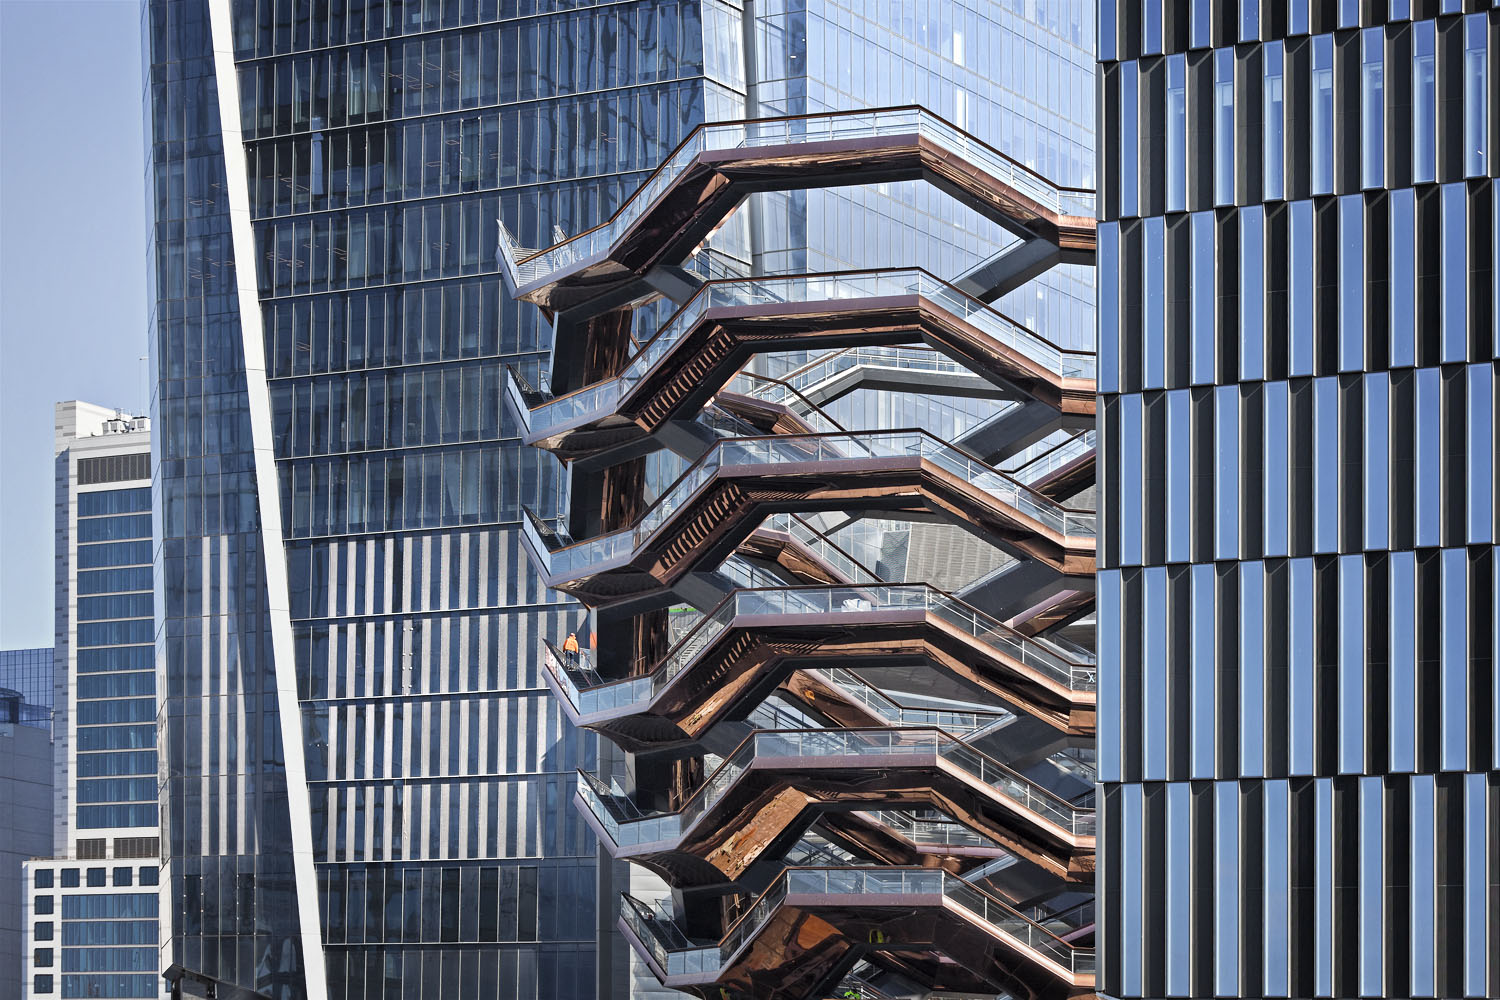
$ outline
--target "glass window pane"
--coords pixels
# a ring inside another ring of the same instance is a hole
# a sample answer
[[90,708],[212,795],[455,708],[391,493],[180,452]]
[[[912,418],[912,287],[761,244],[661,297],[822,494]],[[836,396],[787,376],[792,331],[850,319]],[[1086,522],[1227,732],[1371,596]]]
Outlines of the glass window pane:
[[1412,113],[1412,180],[1417,183],[1432,182],[1436,176],[1436,139],[1437,117],[1435,46],[1435,22],[1428,20],[1413,24]]
[[1263,51],[1264,65],[1263,117],[1264,125],[1263,150],[1263,196],[1268,201],[1280,199],[1284,196],[1284,136],[1285,118],[1284,103],[1283,46],[1280,41],[1266,44]]
[[1365,30],[1362,35],[1361,95],[1362,173],[1362,185],[1367,188],[1380,187],[1384,182],[1384,30],[1380,28]]

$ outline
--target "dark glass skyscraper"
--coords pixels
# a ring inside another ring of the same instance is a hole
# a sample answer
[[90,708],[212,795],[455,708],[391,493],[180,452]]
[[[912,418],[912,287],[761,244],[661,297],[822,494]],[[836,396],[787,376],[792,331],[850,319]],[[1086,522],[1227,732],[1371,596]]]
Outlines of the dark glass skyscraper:
[[1497,543],[1496,360],[1500,355],[1500,205],[1496,198],[1500,13],[1460,1],[1105,3],[1100,12],[1101,151],[1100,300],[1101,483],[1100,594],[1100,991],[1114,997],[1472,997],[1500,995],[1500,582]]
[[585,226],[609,211],[710,109],[738,113],[737,38],[718,37],[706,56],[702,6],[697,0],[563,5],[510,1],[322,3],[151,0],[144,4],[157,291],[154,304],[163,613],[165,827],[173,934],[163,959],[285,997],[459,996],[588,997],[595,995],[595,846],[569,803],[575,767],[593,767],[593,745],[563,720],[536,673],[540,640],[578,627],[578,613],[540,587],[517,546],[521,506],[554,513],[559,489],[555,464],[519,448],[499,395],[504,362],[534,374],[549,332],[507,298],[495,256],[501,227],[530,243]]
[[[161,621],[164,901],[173,912],[164,960],[284,997],[587,998],[623,988],[625,962],[596,950],[615,936],[614,866],[599,868],[593,832],[573,808],[577,771],[597,768],[596,748],[544,689],[541,641],[597,631],[574,602],[543,587],[521,544],[523,510],[549,522],[598,485],[598,467],[581,472],[521,443],[515,411],[503,403],[508,365],[523,383],[569,388],[603,360],[575,355],[569,317],[513,300],[500,248],[552,246],[608,218],[703,121],[909,103],[933,105],[932,134],[996,137],[1007,151],[971,150],[1041,191],[1050,213],[1077,214],[1066,188],[1091,184],[1088,7],[999,3],[852,5],[721,0],[421,0],[294,4],[279,0],[145,0],[156,292],[153,315]],[[634,333],[645,340],[676,308],[668,299],[701,278],[813,269],[928,266],[1054,338],[1044,352],[1087,348],[1094,296],[1083,253],[1004,256],[1035,236],[1005,208],[975,207],[909,177],[828,194],[766,193],[684,255],[635,316]],[[881,388],[912,359],[880,355],[877,375],[829,406],[905,427],[931,419],[955,436],[1012,409],[1013,391],[980,386],[928,351],[918,359],[964,390],[939,401]],[[902,573],[941,563],[946,526],[858,517],[840,541]],[[1004,457],[1021,466],[1059,442],[1087,467],[1092,444],[1049,403],[1039,422],[1004,422]],[[630,486],[655,500],[687,465],[680,453],[658,449]],[[969,582],[1009,559],[992,546],[966,548]],[[1092,766],[1081,758],[1066,766],[1030,761],[1063,786]],[[815,357],[800,349],[764,361],[771,374],[798,370]]]

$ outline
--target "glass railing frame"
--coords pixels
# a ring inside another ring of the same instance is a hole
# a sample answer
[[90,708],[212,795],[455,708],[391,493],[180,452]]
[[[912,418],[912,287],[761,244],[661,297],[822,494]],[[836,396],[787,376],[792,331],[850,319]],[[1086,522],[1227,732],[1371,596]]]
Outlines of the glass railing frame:
[[[937,896],[976,917],[985,924],[1076,977],[1095,975],[1095,949],[1072,945],[1022,913],[967,880],[940,869],[894,866],[875,868],[849,868],[788,867],[735,919],[716,945],[679,949],[685,961],[671,963],[672,951],[648,925],[659,920],[636,901],[631,909],[638,920],[632,921],[622,912],[622,917],[668,976],[716,973],[730,967],[743,948],[762,930],[773,913],[791,896],[857,896],[862,898],[901,895]],[[687,954],[695,954],[694,969],[686,959]],[[660,946],[659,952],[645,936],[649,936]]]
[[[859,759],[931,754],[935,762],[944,760],[1075,838],[1094,837],[1097,829],[1097,810],[1074,805],[943,730],[927,727],[865,727],[832,729],[758,730],[750,733],[676,810],[642,815],[632,801],[628,807],[638,815],[621,819],[592,784],[592,775],[578,771],[578,792],[617,848],[630,848],[680,839],[708,814],[758,759],[779,756],[814,759],[851,756]],[[804,752],[809,741],[815,747],[853,747],[863,737],[863,744],[856,752],[834,753]],[[787,755],[768,752],[793,746],[794,740],[798,753]]]
[[[538,404],[525,415],[528,430],[535,433],[538,428],[559,428],[615,406],[665,358],[709,310],[772,302],[799,304],[914,295],[984,332],[998,342],[1010,345],[1062,377],[1093,379],[1097,370],[1097,354],[1058,345],[987,303],[974,299],[953,285],[919,266],[727,278],[705,282],[632,356],[618,374]],[[831,293],[816,299],[811,291],[826,284]],[[771,293],[775,288],[795,289],[799,294],[778,296]],[[861,282],[870,286],[860,294],[836,294],[840,290],[858,290]],[[761,290],[735,296],[734,289]],[[974,322],[980,316],[993,317],[985,323]],[[964,367],[949,358],[950,365]]]
[[[592,569],[597,572],[607,564],[632,559],[654,534],[690,504],[720,468],[836,461],[853,459],[912,458],[932,463],[1064,538],[1097,538],[1098,512],[1067,507],[982,462],[920,427],[830,434],[780,435],[721,439],[677,478],[632,526],[542,551],[548,575]],[[862,449],[864,454],[848,454],[823,448],[841,440]],[[784,461],[775,454],[787,455],[799,445],[815,447],[815,453],[804,452]],[[889,446],[883,451],[873,450],[881,442]],[[726,451],[737,461],[725,462]],[[764,456],[751,449],[764,449]]]
[[[573,709],[581,718],[625,705],[644,708],[715,639],[739,616],[739,602],[751,595],[769,595],[789,592],[801,596],[825,595],[822,606],[802,613],[813,614],[864,613],[877,610],[870,597],[881,593],[922,594],[922,600],[885,601],[879,606],[884,610],[920,610],[993,647],[1010,660],[1052,676],[1072,690],[1089,691],[1097,689],[1097,664],[1070,660],[1036,637],[1030,637],[927,583],[876,583],[827,586],[741,588],[727,595],[683,635],[649,673],[611,680],[584,690],[568,674],[565,655],[549,641],[544,639],[544,667],[559,681]],[[869,601],[870,607],[835,607],[835,595],[848,592],[852,599]],[[611,689],[608,696],[601,695],[588,705],[587,694]],[[590,662],[591,654],[586,650],[576,654],[579,664]]]
[[1008,154],[962,130],[944,118],[917,104],[867,110],[826,112],[700,124],[670,152],[607,220],[556,244],[519,256],[515,239],[503,228],[501,238],[505,251],[514,258],[506,263],[519,285],[531,284],[545,275],[607,252],[625,232],[649,211],[696,157],[705,152],[769,145],[886,136],[912,135],[934,139],[941,147],[983,165],[996,179],[1018,188],[1044,210],[1059,216],[1092,220],[1096,213],[1097,195],[1094,190],[1058,184]]

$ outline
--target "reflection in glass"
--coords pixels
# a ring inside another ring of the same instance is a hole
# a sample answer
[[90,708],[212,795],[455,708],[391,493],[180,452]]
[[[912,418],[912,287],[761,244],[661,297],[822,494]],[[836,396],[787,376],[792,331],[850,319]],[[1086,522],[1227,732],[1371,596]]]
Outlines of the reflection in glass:
[[[1495,947],[1495,937],[1500,927],[1487,926],[1487,921],[1493,919],[1494,909],[1488,906],[1486,896],[1494,880],[1495,862],[1486,828],[1487,799],[1486,774],[1470,773],[1463,776],[1464,865],[1463,904],[1465,935],[1462,950],[1464,956],[1462,973],[1463,993],[1469,996],[1480,996],[1486,992],[1486,952],[1493,954]],[[1480,874],[1489,871],[1488,879]]]
[[1441,629],[1439,646],[1441,698],[1440,729],[1440,767],[1444,770],[1462,771],[1467,765],[1469,651],[1468,646],[1468,553],[1463,548],[1441,550],[1441,600],[1439,613]]
[[1264,238],[1265,220],[1264,207],[1257,205],[1240,210],[1240,267],[1239,286],[1240,340],[1239,377],[1241,381],[1260,380],[1265,375],[1265,242]]
[[1215,507],[1214,543],[1215,559],[1233,559],[1239,556],[1239,443],[1240,391],[1238,386],[1217,386],[1214,391],[1215,449],[1215,466],[1214,485]]
[[1466,541],[1470,543],[1487,543],[1493,541],[1493,480],[1495,457],[1494,397],[1492,368],[1486,364],[1467,368],[1467,524]]
[[1441,186],[1441,265],[1438,269],[1441,286],[1440,300],[1441,348],[1441,361],[1445,363],[1466,361],[1468,345],[1467,282],[1469,274],[1467,243],[1467,195],[1465,185],[1459,182]]
[[1287,637],[1290,671],[1288,688],[1290,701],[1289,724],[1291,743],[1291,774],[1305,776],[1314,773],[1314,734],[1316,730],[1316,679],[1314,661],[1314,615],[1313,566],[1311,558],[1291,560],[1289,594],[1290,626]]
[[1166,211],[1181,211],[1186,208],[1187,144],[1186,57],[1183,53],[1167,57],[1166,63],[1167,84],[1166,131],[1166,155],[1167,165],[1166,188]]
[[1264,420],[1262,475],[1264,479],[1263,552],[1268,557],[1288,555],[1289,522],[1289,477],[1290,459],[1288,438],[1289,426],[1289,385],[1284,380],[1266,383],[1263,394]]
[[1379,187],[1383,183],[1384,129],[1384,30],[1379,28],[1365,30],[1362,35],[1361,95],[1362,173],[1362,187]]
[[1313,371],[1314,302],[1313,289],[1314,276],[1315,218],[1311,201],[1297,201],[1290,205],[1288,252],[1289,311],[1288,328],[1289,353],[1288,372],[1292,377],[1312,375]]
[[1389,336],[1389,365],[1393,368],[1408,367],[1416,364],[1416,196],[1412,188],[1391,191],[1389,198],[1390,241],[1389,277],[1390,299]]
[[1191,333],[1192,337],[1191,362],[1191,380],[1194,385],[1211,384],[1216,378],[1216,345],[1214,316],[1216,279],[1214,229],[1214,217],[1212,212],[1198,212],[1191,215],[1191,276],[1189,284]]
[[1143,574],[1142,599],[1143,634],[1142,663],[1142,778],[1148,782],[1167,779],[1168,726],[1167,713],[1170,706],[1167,671],[1168,603],[1167,572],[1164,566],[1147,567]]
[[1335,849],[1333,789],[1331,779],[1319,778],[1314,781],[1315,810],[1314,829],[1314,889],[1313,893],[1314,911],[1311,923],[1315,929],[1314,956],[1314,988],[1318,996],[1333,996],[1334,920],[1336,865],[1337,857]]
[[1367,551],[1386,549],[1389,533],[1389,499],[1390,495],[1389,462],[1389,376],[1385,373],[1373,373],[1366,377],[1364,385],[1365,400],[1364,439],[1364,544]]
[[1331,553],[1338,550],[1338,500],[1340,476],[1338,390],[1337,380],[1333,378],[1319,378],[1314,381],[1314,450],[1312,471],[1314,483],[1314,552]]
[[1389,651],[1389,705],[1388,760],[1390,771],[1410,773],[1416,769],[1417,690],[1416,583],[1416,560],[1413,551],[1392,552],[1388,568],[1390,592]]
[[1334,86],[1333,41],[1332,36],[1322,35],[1312,39],[1311,105],[1311,190],[1314,195],[1329,194],[1333,192],[1334,158]]
[[1419,22],[1413,26],[1412,108],[1412,180],[1417,183],[1432,182],[1436,176],[1436,120],[1435,23],[1430,20]]
[[[1166,932],[1168,941],[1187,942],[1194,938],[1191,866],[1171,860],[1191,857],[1199,841],[1194,835],[1191,786],[1182,782],[1173,782],[1166,786],[1167,841],[1166,852],[1169,862],[1166,867]],[[1192,949],[1188,947],[1167,948],[1166,993],[1172,996],[1188,996],[1191,988]]]
[[1165,220],[1159,216],[1147,218],[1143,224],[1144,257],[1142,267],[1142,290],[1143,388],[1148,390],[1164,388],[1166,375],[1166,325],[1164,313],[1166,299]]
[[1239,722],[1240,736],[1239,773],[1246,777],[1264,776],[1265,686],[1264,630],[1265,626],[1265,566],[1259,562],[1240,563],[1239,583],[1240,593],[1239,621],[1240,625],[1239,667],[1240,671],[1240,713]]
[[1339,266],[1339,370],[1343,372],[1361,371],[1364,366],[1364,299],[1366,288],[1364,278],[1364,263],[1365,235],[1363,198],[1357,194],[1340,197],[1338,205],[1339,240],[1337,258]]
[[1266,44],[1263,51],[1264,67],[1263,115],[1264,125],[1263,152],[1263,195],[1266,201],[1281,199],[1284,195],[1284,134],[1285,124],[1283,64],[1284,52],[1282,42]]
[[1264,995],[1269,996],[1288,996],[1289,983],[1290,943],[1289,939],[1291,862],[1290,847],[1289,783],[1279,780],[1266,782],[1264,786],[1264,829],[1263,844],[1264,898],[1263,921],[1264,933],[1263,958]]
[[[1139,148],[1138,96],[1139,80],[1138,65],[1132,61],[1120,65],[1120,99],[1119,117],[1121,150],[1134,151]],[[1138,157],[1133,154],[1118,157],[1120,167],[1119,180],[1120,214],[1123,218],[1138,215],[1139,188],[1138,173]]]
[[1365,682],[1365,637],[1364,564],[1362,555],[1345,555],[1338,558],[1339,601],[1338,714],[1339,749],[1338,772],[1344,774],[1356,774],[1364,771]]
[[1417,774],[1411,778],[1410,867],[1410,953],[1411,969],[1410,997],[1433,996],[1435,992],[1435,940],[1437,899],[1436,884],[1436,786],[1434,774]]
[[1477,14],[1466,17],[1464,25],[1464,172],[1466,177],[1483,176],[1487,173],[1487,143],[1488,106],[1486,34],[1487,26],[1485,14]]
[[1199,563],[1190,567],[1192,652],[1191,661],[1191,779],[1209,779],[1215,776],[1215,739],[1216,672],[1215,626],[1217,615],[1215,596],[1215,569],[1213,565]]
[[1382,779],[1378,777],[1364,777],[1359,780],[1358,883],[1359,915],[1359,945],[1358,974],[1360,995],[1375,996],[1383,989],[1384,930],[1383,909],[1385,894],[1383,825],[1385,818]]
[[1166,395],[1167,446],[1166,465],[1167,489],[1167,561],[1172,562],[1185,562],[1191,558],[1193,496],[1191,400],[1189,390],[1170,390]]
[[1240,931],[1239,920],[1239,788],[1235,782],[1215,782],[1214,787],[1214,891],[1213,978],[1215,993],[1221,996],[1235,996],[1238,992]]
[[1441,503],[1442,469],[1442,397],[1441,372],[1435,368],[1421,368],[1416,371],[1416,399],[1415,425],[1416,544],[1420,547],[1441,545],[1442,508]]
[[1225,49],[1215,53],[1214,102],[1214,137],[1215,205],[1233,205],[1235,198],[1235,120],[1234,97],[1234,50]]

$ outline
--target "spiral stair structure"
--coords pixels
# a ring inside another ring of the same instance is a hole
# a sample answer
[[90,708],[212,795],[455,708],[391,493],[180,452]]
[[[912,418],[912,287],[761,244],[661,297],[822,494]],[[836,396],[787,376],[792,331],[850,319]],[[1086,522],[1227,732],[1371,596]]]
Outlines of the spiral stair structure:
[[[545,641],[543,677],[569,720],[609,741],[598,772],[579,772],[575,804],[607,853],[661,879],[659,899],[618,898],[618,931],[662,984],[708,1000],[815,1000],[855,990],[863,997],[1080,997],[1094,994],[1095,740],[1097,673],[1093,636],[1095,359],[1007,316],[991,303],[1058,264],[1094,262],[1093,193],[1061,187],[922,108],[896,108],[707,125],[695,130],[604,225],[541,250],[522,250],[502,231],[500,254],[516,297],[541,309],[555,335],[546,375],[510,370],[506,395],[524,440],[568,465],[568,499],[559,517],[527,510],[523,545],[544,583],[582,602],[581,644]],[[749,194],[894,181],[928,182],[1016,237],[971,274],[945,279],[921,268],[762,276],[687,266]],[[953,434],[911,426],[853,426],[840,401],[860,392],[930,395]]]

